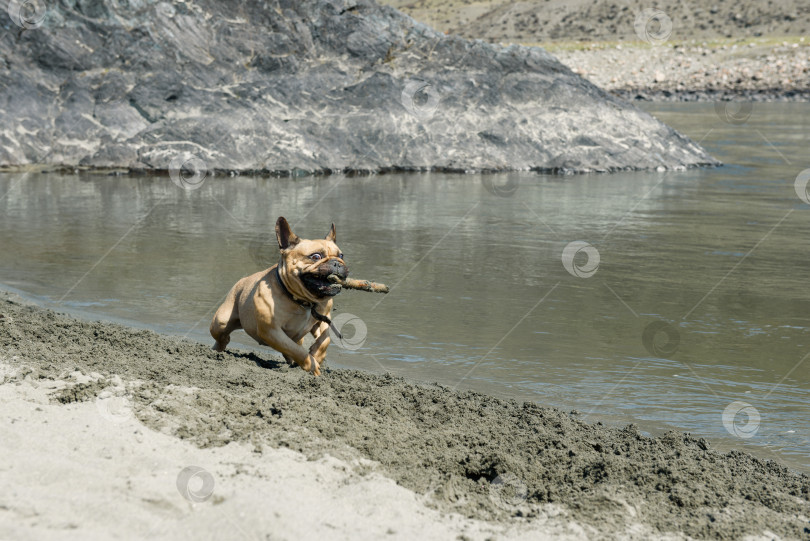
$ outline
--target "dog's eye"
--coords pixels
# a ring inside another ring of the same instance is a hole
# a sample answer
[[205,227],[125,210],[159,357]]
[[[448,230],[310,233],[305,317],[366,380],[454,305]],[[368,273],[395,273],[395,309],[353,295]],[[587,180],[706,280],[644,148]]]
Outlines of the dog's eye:
[[340,259],[344,259],[344,255],[343,253],[339,253],[338,256]]
[[314,253],[310,255],[309,258],[316,261],[322,259],[322,255],[319,253]]

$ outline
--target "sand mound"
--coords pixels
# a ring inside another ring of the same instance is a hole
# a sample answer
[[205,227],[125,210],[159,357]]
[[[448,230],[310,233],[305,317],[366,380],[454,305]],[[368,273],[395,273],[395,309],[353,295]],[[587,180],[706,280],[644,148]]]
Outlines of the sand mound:
[[[810,534],[810,479],[772,462],[765,462],[738,451],[724,455],[712,450],[706,441],[673,432],[660,439],[644,437],[631,425],[622,430],[583,423],[575,415],[533,404],[504,401],[473,392],[458,392],[436,385],[422,385],[396,378],[351,371],[329,371],[320,379],[287,367],[271,353],[261,356],[236,352],[214,353],[207,346],[111,324],[81,321],[7,299],[0,307],[5,316],[0,344],[3,356],[29,366],[32,381],[63,378],[76,370],[106,378],[120,377],[135,416],[147,426],[209,449],[244,442],[260,453],[269,448],[286,447],[316,459],[327,454],[347,460],[368,459],[380,464],[380,471],[408,489],[427,495],[435,508],[508,524],[515,520],[546,520],[542,505],[561,504],[573,520],[607,533],[620,533],[640,524],[660,532],[682,532],[691,536],[729,539],[769,531],[796,539]],[[54,394],[54,400],[67,403],[89,400],[103,391],[104,383],[86,382]]]

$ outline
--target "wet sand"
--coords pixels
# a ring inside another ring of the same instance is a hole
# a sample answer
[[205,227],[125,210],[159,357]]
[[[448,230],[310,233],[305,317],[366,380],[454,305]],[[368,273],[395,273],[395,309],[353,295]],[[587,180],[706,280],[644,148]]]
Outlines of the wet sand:
[[[450,530],[471,538],[519,538],[532,534],[618,538],[704,538],[735,539],[747,536],[802,539],[810,535],[810,477],[740,452],[718,453],[704,440],[673,432],[659,438],[644,437],[633,425],[620,429],[584,423],[576,414],[392,377],[345,370],[327,370],[320,379],[287,367],[274,351],[259,355],[236,351],[215,353],[205,345],[109,323],[83,321],[34,306],[11,294],[0,295],[0,359],[5,369],[0,397],[26,389],[48,389],[49,404],[36,407],[106,409],[108,418],[121,415],[110,401],[119,400],[131,426],[147,435],[157,455],[174,445],[188,445],[188,453],[210,452],[220,476],[233,464],[273,462],[281,450],[298,455],[307,467],[287,483],[294,491],[311,491],[322,483],[351,484],[367,474],[392,479],[404,492],[379,493],[379,505],[390,511],[392,538],[407,536],[403,521],[414,520],[416,500],[424,507],[419,523],[436,526],[424,535],[441,539]],[[18,443],[36,438],[29,429],[38,410],[21,408],[19,398],[6,398],[3,425],[5,456],[20,456]],[[231,473],[243,488],[224,495],[214,492],[204,505],[229,505],[257,489],[255,482],[287,479],[283,469],[270,468],[261,475],[238,465]],[[110,463],[110,458],[91,457],[86,483],[109,483],[106,492],[131,501],[133,489],[116,476],[104,477],[91,461]],[[50,427],[35,450],[59,449],[63,440],[90,426],[78,416],[74,426]],[[0,504],[0,535],[23,516],[8,496]],[[281,522],[258,523],[248,517],[246,523],[274,539],[296,534]],[[325,480],[316,471],[328,460],[338,460],[337,475]],[[18,477],[17,492],[43,484],[42,476]],[[342,498],[344,504],[373,495],[383,482]],[[312,501],[312,512],[291,504],[290,513],[318,517],[319,501]],[[314,517],[312,531],[335,531],[345,538],[352,536],[339,526],[328,530]],[[65,470],[50,472],[54,479],[70,473],[70,463],[54,462]],[[0,469],[0,482],[6,484],[15,467]],[[119,467],[135,457],[113,453]],[[61,507],[38,510],[43,514],[64,512]],[[123,440],[108,445],[125,450],[129,444]],[[166,514],[157,507],[149,521]],[[72,529],[81,533],[82,521],[77,519]],[[65,517],[63,528],[68,531],[72,522]],[[409,505],[397,507],[398,497]]]

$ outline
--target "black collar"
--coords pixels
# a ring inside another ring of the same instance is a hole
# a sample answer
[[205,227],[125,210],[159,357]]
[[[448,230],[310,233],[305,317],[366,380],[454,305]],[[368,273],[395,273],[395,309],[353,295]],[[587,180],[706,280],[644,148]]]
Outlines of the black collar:
[[328,324],[337,337],[342,340],[342,335],[328,316],[323,315],[317,312],[315,303],[299,299],[292,295],[285,285],[282,280],[277,266],[275,267],[275,274],[276,278],[282,290],[290,299],[301,307],[309,309],[312,316],[317,320]]
[[315,303],[297,298],[290,292],[281,279],[278,266],[276,266],[275,271],[275,275],[279,285],[287,297],[300,306],[309,309],[315,307]]

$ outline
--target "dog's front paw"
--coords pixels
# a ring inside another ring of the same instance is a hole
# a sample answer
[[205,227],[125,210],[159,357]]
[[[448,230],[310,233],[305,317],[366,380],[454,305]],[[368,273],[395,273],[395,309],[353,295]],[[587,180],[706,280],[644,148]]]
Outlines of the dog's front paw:
[[321,375],[319,363],[316,360],[312,355],[308,355],[307,360],[307,365],[302,367],[305,371],[309,372],[314,376],[319,376]]

